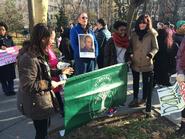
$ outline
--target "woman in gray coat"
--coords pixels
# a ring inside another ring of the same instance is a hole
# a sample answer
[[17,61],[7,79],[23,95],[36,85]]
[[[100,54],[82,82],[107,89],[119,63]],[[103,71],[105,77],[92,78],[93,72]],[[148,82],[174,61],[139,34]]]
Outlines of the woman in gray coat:
[[17,98],[18,108],[24,115],[32,119],[36,130],[36,134],[35,139],[46,139],[47,137],[48,120],[51,115],[54,111],[54,107],[53,102],[54,98],[52,90],[52,88],[56,88],[58,85],[58,83],[54,81],[51,81],[50,71],[49,67],[47,63],[48,62],[48,58],[46,49],[49,44],[50,46],[50,33],[46,25],[41,23],[35,25],[32,32],[31,37],[30,43],[26,44],[30,46],[26,46],[27,51],[24,52],[19,54],[18,59],[19,84],[19,90],[17,94]]

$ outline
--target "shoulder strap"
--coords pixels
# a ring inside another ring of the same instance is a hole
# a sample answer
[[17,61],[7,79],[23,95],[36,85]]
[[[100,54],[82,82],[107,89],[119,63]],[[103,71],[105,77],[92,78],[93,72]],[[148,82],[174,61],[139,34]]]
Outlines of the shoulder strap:
[[101,49],[103,45],[105,40],[105,35],[103,39],[103,40],[100,46]]
[[[102,47],[106,39],[106,36],[104,32],[102,31],[103,36],[103,40],[100,46],[100,49]],[[108,42],[108,41],[107,40],[107,42]]]
[[118,52],[117,57],[120,55],[123,50],[123,48]]

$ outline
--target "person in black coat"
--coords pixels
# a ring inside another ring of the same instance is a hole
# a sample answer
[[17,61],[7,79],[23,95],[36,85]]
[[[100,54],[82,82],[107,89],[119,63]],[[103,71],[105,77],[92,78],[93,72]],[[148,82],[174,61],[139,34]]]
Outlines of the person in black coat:
[[97,29],[96,36],[99,48],[99,54],[97,58],[97,62],[98,66],[99,69],[104,67],[104,49],[107,43],[107,42],[111,37],[111,32],[107,29],[106,24],[104,20],[100,18],[99,20],[98,18],[96,25],[97,23]]
[[162,28],[164,29],[159,29],[158,32],[159,34],[157,38],[158,39],[159,49],[158,53],[155,55],[154,60],[154,87],[156,84],[166,86],[171,86],[170,80],[170,76],[175,73],[176,73],[176,57],[178,49],[178,45],[177,43],[173,41],[173,33],[171,29],[169,28]]
[[180,45],[185,35],[185,20],[179,20],[178,22],[177,20],[176,27],[176,32],[173,37],[174,37],[173,40],[174,38],[174,42],[176,42],[180,48]]
[[62,39],[59,46],[59,49],[62,54],[63,57],[64,55],[64,59],[63,59],[64,61],[69,63],[72,64],[72,60],[74,60],[72,47],[71,46],[69,36],[70,38],[70,28],[64,28],[64,30],[62,34],[61,35]]
[[[12,95],[15,95],[14,88],[14,79],[16,78],[15,73],[15,63],[10,63],[12,64],[3,65],[5,66],[0,66],[0,81],[2,86],[3,92],[6,93],[4,94],[8,96]],[[9,47],[15,46],[11,36],[7,35],[8,28],[6,24],[4,22],[0,22],[0,49],[4,50]]]

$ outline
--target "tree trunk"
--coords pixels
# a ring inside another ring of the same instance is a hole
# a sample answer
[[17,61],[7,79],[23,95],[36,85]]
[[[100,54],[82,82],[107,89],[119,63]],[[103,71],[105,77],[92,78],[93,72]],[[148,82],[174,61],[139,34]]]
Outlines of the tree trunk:
[[128,13],[127,18],[127,25],[128,23],[127,30],[127,31],[130,36],[131,31],[131,27],[134,16],[136,11],[136,7],[133,5],[131,5],[130,4]]
[[99,20],[100,16],[100,5],[99,0],[97,0],[97,17]]
[[147,2],[145,0],[143,9],[142,14],[145,14],[147,10]]
[[33,1],[32,0],[28,0],[28,6],[29,20],[29,31],[30,33],[34,25],[34,19],[33,15],[34,17],[33,8]]
[[34,25],[38,23],[46,23],[47,25],[47,21],[48,5],[48,0],[28,0],[28,5],[29,21],[29,30],[31,31]]
[[178,17],[179,3],[182,1],[178,0],[175,0],[175,5],[173,13],[173,21],[174,23],[177,22]]
[[34,16],[35,16],[34,20],[34,24],[41,23],[47,23],[47,19],[48,5],[48,0],[33,0],[34,2]]
[[150,1],[148,0],[130,0],[130,4],[127,17],[128,29],[128,34],[130,34],[131,30],[132,20],[133,22],[134,16],[138,8],[142,3]]
[[109,6],[108,15],[109,15],[108,18],[107,24],[110,25],[112,24],[112,13],[113,15],[112,6],[112,0],[109,0],[108,8]]

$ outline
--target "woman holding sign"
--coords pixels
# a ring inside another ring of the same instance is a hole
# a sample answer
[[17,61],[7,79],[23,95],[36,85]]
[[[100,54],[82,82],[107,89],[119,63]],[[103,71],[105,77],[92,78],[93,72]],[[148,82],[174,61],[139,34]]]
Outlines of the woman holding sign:
[[[12,62],[7,62],[4,66],[4,64],[0,66],[0,80],[3,92],[6,93],[4,94],[8,96],[12,95],[15,95],[14,88],[14,80],[16,76],[15,75],[15,63],[11,61]],[[11,36],[7,35],[8,27],[4,22],[0,22],[0,50],[4,50],[4,51],[8,48],[15,46],[14,44]],[[1,56],[0,58],[2,58]]]
[[[75,70],[76,75],[77,75],[92,71],[95,69],[96,65],[96,60],[95,60],[98,55],[98,44],[96,40],[95,36],[92,30],[89,29],[88,22],[88,18],[87,13],[83,13],[85,12],[81,13],[80,13],[78,17],[78,24],[71,29],[70,34],[70,39],[72,48],[74,52]],[[87,51],[86,47],[87,41],[85,44],[84,41],[85,40],[87,38],[92,41],[91,46],[92,46],[91,49],[87,49],[90,51]],[[89,39],[90,38],[92,39]]]

